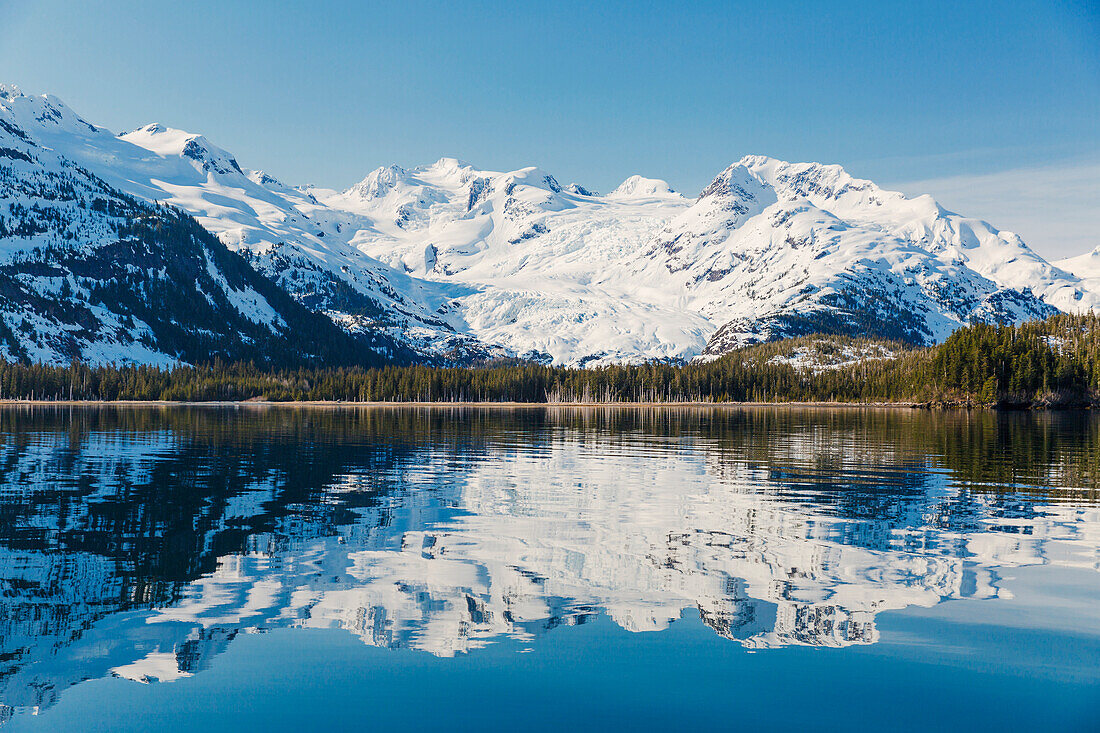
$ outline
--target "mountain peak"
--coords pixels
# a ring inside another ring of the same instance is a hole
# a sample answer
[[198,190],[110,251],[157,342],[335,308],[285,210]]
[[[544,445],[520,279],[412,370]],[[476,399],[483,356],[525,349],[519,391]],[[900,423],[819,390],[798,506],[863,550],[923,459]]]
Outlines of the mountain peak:
[[472,170],[473,166],[468,162],[458,158],[445,156],[440,158],[432,164],[424,167],[425,170],[431,170],[441,172],[458,172],[464,170]]
[[206,171],[225,175],[234,172],[244,174],[234,157],[227,151],[210,143],[205,136],[166,126],[159,123],[151,123],[130,132],[121,134],[119,138],[164,157],[183,157],[189,159]]
[[841,165],[813,162],[793,163],[761,155],[747,155],[739,162],[759,180],[777,190],[781,196],[823,200],[835,200],[843,195],[853,193],[873,195],[881,190],[871,181],[853,177]]
[[22,97],[26,96],[18,86],[10,83],[0,82],[0,99],[10,100],[18,97]]
[[766,155],[754,154],[746,154],[737,163],[746,168],[758,168],[775,165],[788,165],[787,162]]
[[39,126],[50,135],[59,132],[85,135],[89,132],[97,135],[101,130],[82,119],[60,99],[52,95],[35,95],[27,94],[16,85],[0,83],[0,109],[6,109],[16,123],[28,128]]
[[548,190],[554,193],[560,193],[563,189],[554,176],[542,169],[535,166],[530,166],[504,174],[500,179],[502,188],[509,192],[514,185],[524,185]]
[[565,186],[564,190],[575,195],[590,197],[595,197],[599,196],[598,192],[589,189],[575,182],[573,182]]
[[281,189],[290,189],[282,181],[262,170],[252,170],[247,173],[247,177],[255,183],[262,186],[271,187]]
[[364,199],[374,199],[383,197],[407,176],[408,172],[402,167],[392,164],[392,165],[380,167],[374,170],[358,183],[351,187],[346,193]]
[[626,179],[607,196],[611,198],[626,198],[683,197],[671,187],[666,180],[649,178],[638,175],[632,175]]
[[700,200],[711,197],[733,197],[745,201],[755,200],[761,189],[761,181],[753,175],[750,168],[745,165],[745,157],[740,162],[732,164],[722,171],[699,195]]
[[139,127],[129,132],[120,133],[118,137],[163,155],[179,155],[188,141],[202,138],[201,135],[170,127],[160,123],[154,122]]
[[159,135],[170,131],[186,134],[181,131],[175,130],[159,123],[151,123],[133,130],[129,133],[120,133],[118,137],[123,137],[126,135],[139,132],[144,134],[153,135]]

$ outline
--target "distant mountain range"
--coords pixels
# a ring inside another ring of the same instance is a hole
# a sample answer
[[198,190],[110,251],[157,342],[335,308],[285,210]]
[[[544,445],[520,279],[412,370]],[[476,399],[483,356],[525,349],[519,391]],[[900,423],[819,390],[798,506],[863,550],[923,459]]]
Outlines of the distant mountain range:
[[10,85],[0,90],[0,355],[45,362],[195,363],[219,358],[276,364],[416,362],[462,364],[499,356],[578,366],[626,361],[711,359],[741,345],[815,332],[876,336],[929,345],[974,321],[1009,322],[1093,309],[1100,303],[1100,252],[1049,264],[1014,234],[945,210],[929,196],[911,198],[850,176],[840,167],[748,156],[724,169],[696,198],[685,197],[661,180],[633,176],[605,196],[532,167],[508,172],[484,171],[450,157],[419,168],[380,167],[347,191],[289,186],[260,171],[243,169],[234,156],[200,136],[154,123],[120,136],[85,121],[55,97],[26,95]]

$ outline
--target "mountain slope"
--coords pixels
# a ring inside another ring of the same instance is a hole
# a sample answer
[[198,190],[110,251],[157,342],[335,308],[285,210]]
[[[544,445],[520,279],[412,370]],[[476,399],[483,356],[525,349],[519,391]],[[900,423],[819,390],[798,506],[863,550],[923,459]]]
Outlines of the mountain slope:
[[1100,246],[1084,254],[1059,260],[1052,264],[1063,271],[1071,273],[1082,281],[1084,289],[1089,293],[1100,292]]
[[[371,344],[355,342],[324,318],[305,310],[191,219],[174,208],[154,205],[120,192],[95,175],[46,146],[12,119],[11,94],[0,90],[0,296],[0,356],[61,364],[76,360],[92,363],[153,363],[204,362],[219,358],[283,366],[303,362],[379,363],[399,349],[381,338]],[[44,116],[49,121],[50,102],[45,99]],[[66,124],[83,123],[70,118]]]
[[310,310],[321,311],[353,333],[408,342],[426,338],[434,348],[461,348],[472,339],[458,332],[461,321],[448,314],[450,292],[432,283],[411,278],[370,258],[348,243],[351,234],[371,225],[350,213],[327,208],[305,192],[286,186],[261,171],[244,171],[233,156],[203,137],[155,123],[119,136],[86,122],[55,97],[26,95],[13,87],[6,87],[2,116],[28,132],[45,147],[87,169],[115,189],[147,201],[168,203],[190,213],[201,225]]
[[756,176],[793,200],[801,197],[849,222],[885,232],[926,250],[943,260],[961,264],[1003,287],[1031,291],[1050,305],[1065,311],[1082,311],[1100,306],[1100,293],[1085,288],[1073,274],[1049,263],[1029,248],[1017,234],[996,229],[986,222],[946,211],[929,195],[909,198],[900,193],[881,189],[870,181],[853,178],[839,166],[810,163],[792,164],[761,156],[747,156],[741,162]]

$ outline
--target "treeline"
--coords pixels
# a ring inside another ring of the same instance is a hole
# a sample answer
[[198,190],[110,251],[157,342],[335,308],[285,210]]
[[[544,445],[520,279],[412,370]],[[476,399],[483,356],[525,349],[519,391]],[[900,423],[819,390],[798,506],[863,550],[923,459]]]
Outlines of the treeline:
[[[258,399],[276,401],[592,403],[637,402],[773,402],[808,401],[1026,405],[1092,404],[1100,393],[1100,318],[1094,315],[1058,315],[1046,320],[1015,326],[976,325],[962,328],[938,347],[915,349],[896,343],[875,342],[832,336],[812,336],[743,348],[711,362],[676,365],[658,363],[573,369],[514,363],[473,369],[408,366],[266,370],[252,364],[219,362],[190,368],[54,366],[0,361],[0,399],[222,401]],[[815,361],[824,355],[836,357],[831,363]]]

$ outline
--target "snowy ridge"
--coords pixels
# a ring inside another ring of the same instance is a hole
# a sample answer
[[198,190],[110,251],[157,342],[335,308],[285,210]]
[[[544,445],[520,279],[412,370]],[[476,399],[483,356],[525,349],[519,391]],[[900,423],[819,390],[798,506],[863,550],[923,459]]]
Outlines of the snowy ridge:
[[986,222],[958,215],[944,209],[929,195],[909,198],[898,192],[882,190],[869,181],[854,179],[838,166],[824,166],[816,164],[790,164],[758,156],[748,156],[741,162],[763,179],[771,182],[792,197],[803,195],[842,218],[879,227],[946,260],[960,263],[1003,287],[1030,290],[1049,304],[1070,313],[1096,308],[1100,301],[1100,293],[1083,287],[1071,273],[1047,262],[1033,251],[1015,233],[998,230]]
[[1056,261],[1053,265],[1064,271],[1068,272],[1081,279],[1083,290],[1088,294],[1100,291],[1100,247],[1081,255]]

